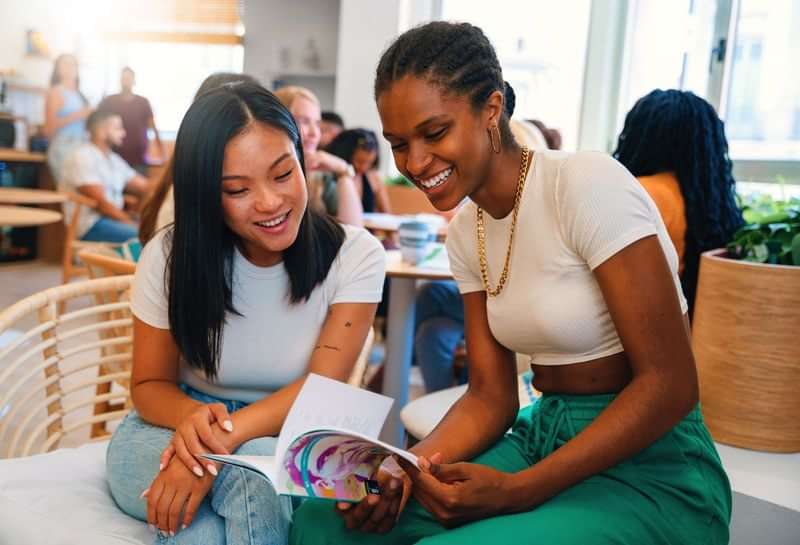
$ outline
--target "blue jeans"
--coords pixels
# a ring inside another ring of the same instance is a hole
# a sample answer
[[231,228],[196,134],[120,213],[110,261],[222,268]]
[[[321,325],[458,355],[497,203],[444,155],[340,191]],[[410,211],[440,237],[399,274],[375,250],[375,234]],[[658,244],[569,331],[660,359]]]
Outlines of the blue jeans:
[[[414,353],[415,359],[421,370],[427,391],[432,392],[453,386],[453,357],[458,346],[464,336],[464,311],[463,302],[456,283],[452,281],[436,281],[423,285],[417,295],[416,305]],[[466,377],[459,377],[461,382],[465,382]]]
[[[288,497],[278,496],[270,483],[253,472],[225,464],[216,478],[208,495],[202,502],[192,523],[173,537],[159,532],[154,539],[154,543],[175,545],[192,544],[214,545],[237,544],[253,545],[258,544],[281,545],[287,542],[291,516],[291,503]],[[160,454],[172,438],[174,431],[149,424],[140,418],[135,411],[131,411],[114,433],[107,452],[107,471],[110,490],[117,505],[127,514],[141,520],[146,520],[146,500],[139,498],[142,491],[149,486],[158,472]],[[242,455],[273,455],[278,438],[266,437],[249,440],[235,452]],[[218,399],[184,386],[184,391],[192,398],[205,403],[223,402],[231,413],[247,405],[242,402]]]
[[106,217],[102,217],[96,222],[92,226],[81,239],[82,241],[99,242],[107,242],[122,243],[138,236],[138,231],[136,227],[132,225],[114,220]]

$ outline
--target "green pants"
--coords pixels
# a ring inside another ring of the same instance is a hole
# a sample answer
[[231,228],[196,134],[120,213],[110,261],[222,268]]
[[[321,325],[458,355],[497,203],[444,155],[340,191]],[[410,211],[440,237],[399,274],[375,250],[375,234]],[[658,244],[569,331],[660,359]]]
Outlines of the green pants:
[[[367,534],[347,529],[330,501],[308,500],[295,512],[290,540],[293,545],[352,544],[400,544],[423,543],[427,545],[463,544],[472,545],[530,544],[539,545],[629,544],[634,545],[665,544],[708,545],[727,544],[731,505],[731,493],[728,481],[699,409],[695,409],[669,432],[635,456],[568,489],[528,512],[492,517],[449,530],[443,527],[416,500],[409,501],[396,526],[385,535]],[[545,395],[536,404],[521,411],[510,433],[473,461],[506,472],[514,473],[530,467],[572,438],[590,423],[614,398],[610,395],[584,396]]]

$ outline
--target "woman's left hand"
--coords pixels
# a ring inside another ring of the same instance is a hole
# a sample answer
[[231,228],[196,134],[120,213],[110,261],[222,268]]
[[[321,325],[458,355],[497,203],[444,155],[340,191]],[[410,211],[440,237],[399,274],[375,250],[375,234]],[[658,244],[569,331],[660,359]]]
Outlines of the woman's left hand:
[[443,525],[448,528],[507,512],[509,503],[508,484],[513,474],[501,472],[487,466],[471,463],[463,463],[446,464],[436,463],[436,454],[429,460],[423,457],[419,458],[420,470],[404,465],[414,483],[413,492],[416,499]]
[[164,533],[173,536],[182,529],[190,525],[202,501],[206,496],[211,488],[215,477],[208,472],[200,479],[179,460],[173,460],[166,468],[158,473],[148,489],[143,492],[141,496],[147,500],[147,520],[149,524]]

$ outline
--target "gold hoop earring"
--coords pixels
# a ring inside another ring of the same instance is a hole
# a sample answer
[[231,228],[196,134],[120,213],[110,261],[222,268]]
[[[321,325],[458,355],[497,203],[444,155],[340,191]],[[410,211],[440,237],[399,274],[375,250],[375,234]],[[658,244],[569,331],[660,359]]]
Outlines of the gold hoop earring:
[[[492,149],[494,153],[499,154],[501,150],[502,144],[501,136],[498,125],[494,125],[488,129],[489,137]],[[494,137],[496,133],[496,138]]]

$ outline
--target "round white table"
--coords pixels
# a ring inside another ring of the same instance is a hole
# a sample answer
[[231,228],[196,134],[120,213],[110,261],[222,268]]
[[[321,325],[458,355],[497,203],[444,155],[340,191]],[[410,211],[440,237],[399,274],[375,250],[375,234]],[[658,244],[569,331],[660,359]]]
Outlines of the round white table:
[[5,187],[0,188],[0,203],[17,205],[22,204],[32,205],[51,204],[57,204],[65,202],[68,198],[66,194],[55,191],[36,189]]
[[63,216],[60,212],[23,206],[10,206],[0,205],[0,227],[28,227],[39,226],[54,223],[61,221]]

